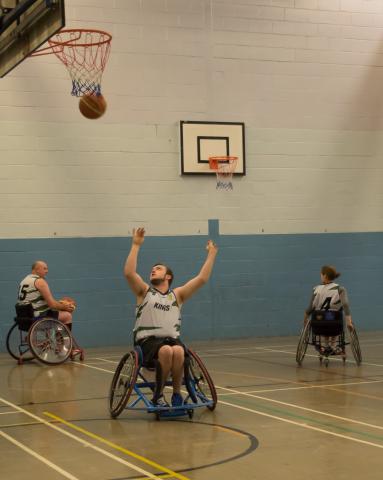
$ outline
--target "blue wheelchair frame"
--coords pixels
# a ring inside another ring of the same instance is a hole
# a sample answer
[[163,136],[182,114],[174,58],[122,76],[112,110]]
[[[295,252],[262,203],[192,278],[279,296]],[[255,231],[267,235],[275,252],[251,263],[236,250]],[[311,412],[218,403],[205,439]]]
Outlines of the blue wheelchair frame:
[[[155,413],[157,419],[164,417],[175,417],[188,415],[192,419],[195,409],[205,407],[213,411],[217,402],[217,394],[212,380],[200,357],[190,349],[186,350],[186,359],[184,369],[184,379],[183,384],[187,392],[183,405],[177,406],[159,406],[155,404],[148,398],[148,393],[152,397],[156,387],[156,382],[149,379],[148,374],[155,373],[155,369],[150,369],[142,363],[142,352],[139,346],[123,356],[118,365],[113,378],[109,395],[109,409],[112,417],[117,418],[124,409],[129,410],[145,411],[149,413]],[[171,387],[173,383],[167,380],[164,387]],[[148,373],[143,372],[144,367]]]

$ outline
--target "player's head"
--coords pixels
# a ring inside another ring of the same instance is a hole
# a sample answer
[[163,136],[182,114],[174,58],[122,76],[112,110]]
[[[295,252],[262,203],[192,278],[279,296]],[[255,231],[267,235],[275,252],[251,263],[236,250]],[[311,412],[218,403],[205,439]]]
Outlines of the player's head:
[[150,275],[150,282],[153,286],[157,286],[161,284],[162,282],[167,281],[169,286],[170,286],[173,280],[174,276],[174,275],[171,269],[166,265],[161,263],[156,263],[158,264],[153,265]]
[[321,267],[321,277],[322,281],[327,280],[331,282],[340,276],[340,275],[339,271],[338,273],[335,267],[330,265],[326,265]]
[[43,278],[48,274],[48,268],[47,263],[41,260],[37,260],[39,261],[35,261],[32,266],[32,273],[35,274],[36,274]]

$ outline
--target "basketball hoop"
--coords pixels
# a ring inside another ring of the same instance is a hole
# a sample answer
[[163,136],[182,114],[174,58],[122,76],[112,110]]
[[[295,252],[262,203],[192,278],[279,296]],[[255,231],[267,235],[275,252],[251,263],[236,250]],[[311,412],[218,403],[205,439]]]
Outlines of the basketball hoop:
[[209,157],[209,163],[210,169],[216,171],[217,182],[216,189],[225,190],[233,190],[233,186],[232,181],[233,174],[237,165],[238,157],[232,156],[216,156],[214,157]]
[[64,64],[68,70],[72,80],[72,95],[76,96],[91,95],[101,96],[101,78],[109,56],[112,36],[108,33],[100,30],[78,29],[68,29],[59,31],[48,40],[50,46],[36,51],[30,56],[37,56],[51,54],[55,54]]

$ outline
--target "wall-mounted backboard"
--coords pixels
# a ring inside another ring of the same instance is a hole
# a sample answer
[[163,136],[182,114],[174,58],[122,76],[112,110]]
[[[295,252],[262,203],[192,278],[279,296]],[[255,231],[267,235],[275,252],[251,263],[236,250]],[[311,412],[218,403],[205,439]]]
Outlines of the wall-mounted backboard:
[[234,175],[246,175],[245,162],[245,127],[244,123],[238,122],[215,122],[193,121],[180,121],[180,149],[181,175],[194,174],[209,175],[214,175],[217,173],[209,168],[209,157],[216,156],[233,156],[238,157],[236,169]]

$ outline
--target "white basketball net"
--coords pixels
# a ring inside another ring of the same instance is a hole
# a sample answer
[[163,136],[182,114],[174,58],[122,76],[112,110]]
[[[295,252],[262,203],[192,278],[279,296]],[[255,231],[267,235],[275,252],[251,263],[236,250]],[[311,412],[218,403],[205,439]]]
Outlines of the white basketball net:
[[233,174],[236,168],[238,159],[236,158],[231,158],[227,160],[219,160],[217,163],[218,167],[216,171],[217,182],[216,189],[221,190],[233,190],[233,184],[232,182]]

